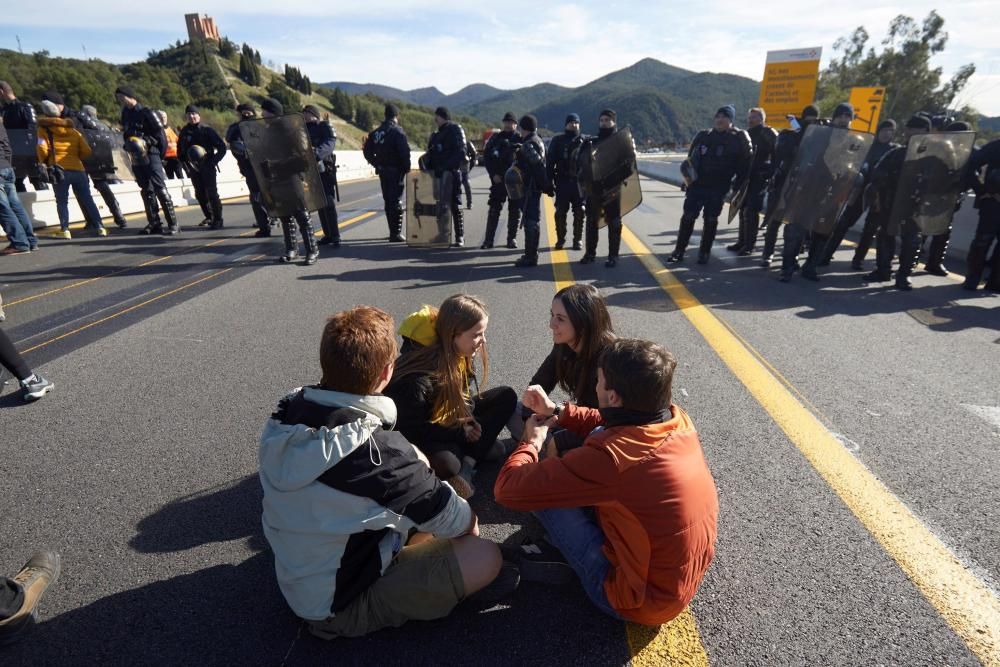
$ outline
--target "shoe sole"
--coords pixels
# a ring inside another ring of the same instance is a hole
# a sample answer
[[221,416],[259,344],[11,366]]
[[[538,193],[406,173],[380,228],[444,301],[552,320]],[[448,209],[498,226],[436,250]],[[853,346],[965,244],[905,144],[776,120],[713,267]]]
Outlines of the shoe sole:
[[55,383],[51,383],[43,388],[34,392],[29,393],[25,393],[24,398],[28,401],[34,401],[38,400],[51,391],[55,388]]

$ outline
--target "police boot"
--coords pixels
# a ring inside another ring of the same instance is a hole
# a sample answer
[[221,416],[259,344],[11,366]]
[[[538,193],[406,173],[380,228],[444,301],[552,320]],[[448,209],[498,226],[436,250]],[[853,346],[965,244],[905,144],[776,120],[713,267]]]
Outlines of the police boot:
[[585,209],[581,204],[573,208],[573,250],[582,250],[582,241],[585,219]]
[[580,259],[580,264],[589,264],[595,261],[599,235],[596,219],[588,216],[586,227],[586,233],[585,238],[586,242],[584,255]]
[[943,277],[950,274],[943,264],[950,238],[950,230],[944,234],[932,237],[927,259],[925,263],[925,271],[930,274]]
[[688,216],[682,216],[674,251],[668,258],[668,262],[675,263],[681,262],[684,258],[687,246],[694,229],[695,218]]
[[608,269],[616,266],[620,248],[622,232],[622,225],[620,220],[618,224],[608,226],[609,255],[605,265]]
[[731,252],[740,253],[743,249],[745,245],[745,238],[746,224],[744,212],[740,210],[738,222],[738,237],[736,243],[726,246],[726,250]]
[[160,197],[160,201],[167,227],[162,233],[166,235],[173,235],[179,233],[180,229],[178,223],[173,203],[168,194],[164,193],[164,195]]
[[520,210],[515,208],[508,204],[509,208],[508,214],[507,231],[507,242],[506,247],[510,249],[517,249],[517,242],[516,240],[518,228],[520,221]]
[[280,222],[284,239],[285,251],[283,255],[279,258],[279,262],[285,263],[289,263],[295,260],[298,256],[298,243],[296,227],[296,223],[291,218],[283,217]]
[[211,225],[211,229],[222,229],[224,225],[221,201],[217,198],[212,201],[212,206],[213,220]]
[[203,220],[199,223],[198,227],[211,226],[213,220],[213,216],[210,204],[207,200],[204,201],[200,200],[198,202],[203,214]]
[[500,210],[494,207],[490,207],[487,214],[486,230],[483,242],[480,249],[489,249],[494,247],[495,236],[499,222]]
[[776,245],[778,232],[780,227],[780,223],[773,221],[769,221],[766,225],[764,240],[764,246],[762,252],[761,266],[765,268],[769,268],[771,264],[774,251]]
[[555,215],[556,239],[554,250],[562,250],[565,244],[565,240],[567,232],[567,214],[564,210],[563,212],[556,211]]
[[743,238],[743,248],[738,252],[739,256],[748,256],[752,254],[755,248],[759,229],[759,215],[755,212],[746,212],[746,226]]
[[159,210],[154,196],[147,196],[144,192],[142,197],[148,224],[140,233],[145,235],[156,234],[160,233],[162,227],[162,223],[159,216]]
[[520,267],[533,267],[538,265],[538,250],[540,239],[540,226],[532,228],[525,228],[525,254],[515,262],[515,266]]
[[305,220],[298,223],[299,228],[302,236],[306,254],[304,264],[309,265],[315,264],[319,256],[319,251],[314,231],[308,215]]
[[453,222],[455,238],[450,247],[464,247],[464,215],[461,208],[455,207],[453,210]]
[[391,242],[401,242],[406,240],[403,235],[404,215],[404,211],[402,206],[398,201],[395,206],[390,239]]
[[716,235],[718,223],[718,219],[705,219],[704,222],[697,263],[702,264],[707,264],[711,255],[711,251]]

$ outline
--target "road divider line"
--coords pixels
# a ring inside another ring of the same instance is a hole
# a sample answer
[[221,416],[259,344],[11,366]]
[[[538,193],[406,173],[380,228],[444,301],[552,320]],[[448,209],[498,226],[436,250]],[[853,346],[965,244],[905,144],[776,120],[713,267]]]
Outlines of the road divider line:
[[[630,664],[634,667],[643,667],[657,665],[668,665],[680,667],[708,667],[709,661],[698,630],[696,620],[687,607],[681,614],[668,623],[658,626],[648,626],[624,621],[626,643],[630,657]],[[557,291],[576,283],[567,250],[550,250],[551,266]],[[545,195],[543,202],[548,244],[552,249],[556,236],[553,198]]]
[[[351,225],[374,216],[379,212],[376,211],[369,211],[349,219],[343,222],[338,223],[338,228],[343,229]],[[313,235],[321,238],[325,235],[321,228],[320,230],[314,233]]]
[[891,491],[832,434],[744,344],[665,267],[653,252],[626,226],[622,232],[625,242],[684,315],[863,525],[897,563],[922,594],[983,664],[989,667],[1000,666],[1000,602],[996,593],[965,564]]

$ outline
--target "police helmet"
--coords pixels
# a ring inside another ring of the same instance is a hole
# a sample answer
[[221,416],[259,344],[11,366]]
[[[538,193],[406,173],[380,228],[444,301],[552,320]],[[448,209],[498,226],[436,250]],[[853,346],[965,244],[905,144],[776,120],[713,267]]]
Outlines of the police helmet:
[[133,165],[143,166],[149,164],[148,150],[146,143],[141,137],[133,136],[129,136],[124,140],[123,148]]

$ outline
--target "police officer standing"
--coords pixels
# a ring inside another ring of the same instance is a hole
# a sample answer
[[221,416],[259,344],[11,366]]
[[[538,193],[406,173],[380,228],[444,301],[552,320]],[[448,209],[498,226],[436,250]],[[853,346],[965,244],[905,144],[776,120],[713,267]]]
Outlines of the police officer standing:
[[[3,103],[2,118],[3,124],[7,130],[36,130],[37,122],[36,114],[32,105],[17,98],[10,84],[5,81],[0,81],[0,99]],[[24,180],[27,176],[35,189],[40,190],[48,189],[48,185],[45,180],[40,178],[35,174],[28,174],[21,172],[16,174],[15,188],[17,192],[25,192]]]
[[251,103],[243,103],[236,107],[240,120],[230,125],[227,129],[225,139],[236,161],[240,172],[246,182],[249,193],[250,204],[258,230],[253,236],[259,238],[271,236],[270,225],[270,220],[261,198],[261,190],[251,163],[247,158],[245,145],[239,125],[240,121],[248,120],[256,118],[256,109]]
[[[118,202],[109,185],[123,182],[115,172],[91,172],[90,176],[95,188],[99,192],[112,215],[114,221],[119,228],[126,228],[127,222],[121,210]],[[78,118],[85,129],[98,130],[108,133],[112,132],[110,127],[99,119],[97,109],[91,105],[83,105]]]
[[455,239],[451,247],[464,247],[464,219],[460,199],[461,164],[465,158],[465,148],[466,140],[463,128],[450,120],[450,112],[446,107],[440,106],[435,111],[434,119],[437,129],[431,136],[427,151],[428,169],[433,172],[436,178],[444,177],[448,187],[440,194],[451,210],[453,220]]
[[195,105],[189,104],[185,110],[188,123],[181,129],[178,139],[178,156],[189,164],[188,171],[195,189],[196,198],[211,229],[221,229],[223,225],[222,207],[217,188],[217,165],[224,157],[227,151],[226,144],[214,129],[201,123],[200,111]]
[[579,115],[574,112],[566,116],[564,133],[553,137],[547,150],[546,168],[548,178],[555,188],[555,213],[556,239],[555,250],[562,250],[565,244],[567,232],[567,216],[571,207],[573,214],[573,250],[580,250],[585,218],[585,210],[580,187],[578,170],[579,154],[585,140],[580,130],[581,125]]
[[[139,103],[133,90],[126,86],[121,86],[115,90],[116,99],[122,106],[121,123],[127,144],[145,148],[142,158],[133,165],[133,171],[144,202],[148,224],[140,233],[147,234],[160,233],[172,235],[180,231],[173,204],[165,182],[165,175],[160,156],[168,143],[162,126],[154,111]],[[167,226],[165,231],[159,216],[158,201],[162,207]]]
[[727,246],[727,250],[737,253],[741,256],[750,256],[755,248],[759,227],[767,187],[773,172],[773,160],[778,134],[773,128],[765,124],[766,114],[762,108],[756,107],[749,110],[747,118],[749,135],[752,143],[753,153],[748,186],[743,205],[739,212],[739,233],[737,243]]
[[541,210],[541,197],[543,192],[553,194],[551,185],[547,180],[544,144],[537,133],[537,119],[529,114],[522,117],[519,122],[521,142],[514,161],[523,181],[524,195],[520,202],[525,239],[525,253],[514,264],[518,267],[537,267],[540,238]]
[[[594,183],[588,183],[586,209],[586,250],[580,261],[581,264],[589,264],[595,261],[599,237],[598,220],[603,215],[608,231],[608,241],[609,253],[605,265],[608,269],[616,266],[620,247],[622,228],[622,221],[620,211],[620,189],[616,192],[607,192]],[[617,133],[617,118],[615,110],[605,109],[600,112],[598,121],[599,129],[597,136],[588,138],[583,150],[591,153],[602,142]]]
[[398,123],[399,108],[391,103],[384,106],[384,122],[366,138],[363,148],[365,159],[374,167],[379,178],[389,230],[389,242],[401,242],[405,240],[402,234],[403,216],[403,205],[401,200],[404,190],[405,175],[411,170],[410,151],[407,136]]
[[[484,147],[485,165],[490,181],[489,208],[487,216],[486,234],[481,249],[493,248],[496,233],[503,206],[508,197],[504,179],[507,170],[513,165],[515,153],[521,140],[517,132],[517,120],[513,113],[508,110],[502,118],[502,131],[492,134]],[[507,237],[506,247],[512,249],[517,248],[516,238],[521,212],[519,207],[512,202],[508,206]]]
[[317,245],[329,245],[334,248],[340,248],[341,239],[336,206],[336,194],[337,188],[335,147],[336,149],[336,134],[328,117],[315,106],[310,104],[305,106],[302,111],[313,150],[317,160],[326,199],[326,206],[318,211],[323,235]]
[[[993,250],[989,276],[984,289],[1000,293],[1000,140],[994,140],[974,152],[970,158],[968,167],[970,176],[971,185],[976,195],[975,207],[979,210],[979,222],[967,256],[967,267],[966,278],[962,285],[963,289],[973,291],[977,289],[987,263],[987,256],[992,244]],[[985,172],[982,182],[978,178],[977,173],[985,167]]]
[[713,129],[700,131],[692,142],[688,159],[696,166],[697,178],[687,189],[681,221],[675,248],[668,261],[677,263],[682,261],[699,213],[703,213],[703,231],[699,251],[698,264],[706,264],[709,259],[725,197],[731,188],[740,186],[748,174],[752,157],[752,143],[748,134],[734,126],[735,108],[730,104],[718,109],[715,115]]

